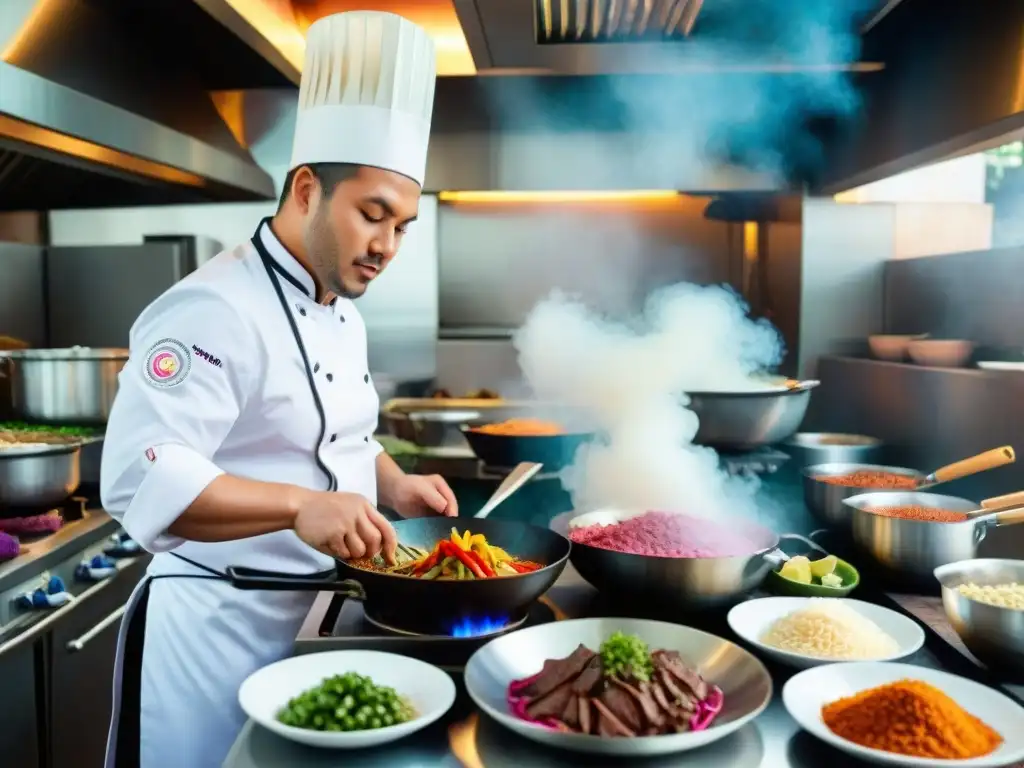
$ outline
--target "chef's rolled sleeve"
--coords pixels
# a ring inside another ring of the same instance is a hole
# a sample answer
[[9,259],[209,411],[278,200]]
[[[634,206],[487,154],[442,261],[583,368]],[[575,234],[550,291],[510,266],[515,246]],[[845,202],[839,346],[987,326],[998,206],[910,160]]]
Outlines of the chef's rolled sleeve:
[[145,310],[131,330],[129,359],[119,376],[119,387],[106,430],[101,471],[101,496],[105,509],[120,521],[130,536],[150,552],[169,551],[185,541],[166,530],[223,471],[212,460],[240,414],[261,371],[265,356],[254,328],[230,302],[218,294],[215,286],[188,279],[159,298]]

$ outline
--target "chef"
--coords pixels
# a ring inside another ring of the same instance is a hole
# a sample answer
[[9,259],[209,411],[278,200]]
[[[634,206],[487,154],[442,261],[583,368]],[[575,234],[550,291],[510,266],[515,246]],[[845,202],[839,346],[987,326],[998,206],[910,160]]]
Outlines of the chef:
[[250,673],[288,655],[316,592],[241,591],[225,580],[231,566],[306,575],[329,572],[335,559],[394,553],[395,531],[375,507],[380,503],[404,516],[457,514],[456,500],[442,478],[405,475],[373,439],[380,402],[367,366],[366,329],[354,302],[389,264],[416,216],[424,175],[435,82],[435,51],[426,32],[397,15],[375,12],[347,12],[322,18],[309,28],[291,163],[277,215],[260,222],[250,241],[222,253],[159,297],[141,314],[130,332],[130,358],[122,372],[105,439],[101,478],[102,504],[154,556],[146,578],[134,592],[121,627],[106,767],[139,765],[143,768],[212,768],[220,766],[245,719],[236,700],[239,686]]

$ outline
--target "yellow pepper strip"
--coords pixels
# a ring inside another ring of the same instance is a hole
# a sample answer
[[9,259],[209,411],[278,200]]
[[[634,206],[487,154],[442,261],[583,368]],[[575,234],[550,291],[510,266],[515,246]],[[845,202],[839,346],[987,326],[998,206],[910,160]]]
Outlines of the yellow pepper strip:
[[500,560],[505,561],[510,561],[513,559],[507,552],[500,548],[495,546],[491,546],[490,548],[495,557]]
[[467,551],[471,548],[471,542],[472,536],[470,531],[466,530],[463,535],[462,542],[462,548]]

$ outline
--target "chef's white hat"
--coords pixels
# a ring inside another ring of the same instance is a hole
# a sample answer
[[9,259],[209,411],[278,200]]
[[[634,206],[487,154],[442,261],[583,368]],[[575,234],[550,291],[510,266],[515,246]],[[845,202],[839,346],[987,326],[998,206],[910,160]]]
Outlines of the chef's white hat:
[[436,61],[434,43],[422,28],[398,15],[382,12],[350,11],[323,17],[309,27],[299,97],[291,169],[309,163],[347,163],[377,167],[401,173],[423,185],[436,76]]

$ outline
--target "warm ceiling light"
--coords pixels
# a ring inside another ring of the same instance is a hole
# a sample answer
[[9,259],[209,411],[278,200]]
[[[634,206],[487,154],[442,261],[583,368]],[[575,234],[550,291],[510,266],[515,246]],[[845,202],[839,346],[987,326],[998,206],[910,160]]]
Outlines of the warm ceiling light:
[[575,191],[571,190],[557,191],[491,191],[443,191],[438,194],[438,201],[448,203],[509,203],[516,202],[529,203],[536,202],[551,203],[645,201],[672,200],[679,197],[680,193],[674,190],[609,190]]

